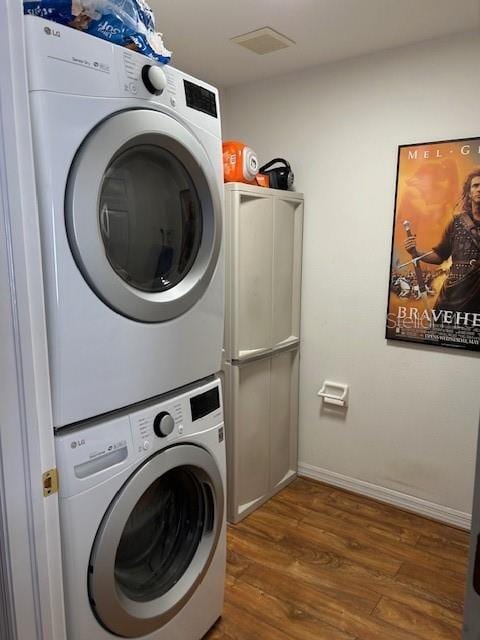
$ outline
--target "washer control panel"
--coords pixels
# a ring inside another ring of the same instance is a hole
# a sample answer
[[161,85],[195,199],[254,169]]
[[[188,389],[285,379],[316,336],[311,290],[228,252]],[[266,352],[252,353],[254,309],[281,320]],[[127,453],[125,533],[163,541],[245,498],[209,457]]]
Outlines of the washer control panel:
[[220,381],[214,380],[201,386],[186,391],[181,395],[166,399],[143,410],[130,414],[130,421],[134,446],[134,452],[139,459],[149,456],[157,450],[163,448],[171,442],[205,430],[223,422],[223,411]]
[[108,417],[89,421],[71,429],[67,428],[59,430],[55,438],[58,470],[61,476],[60,493],[62,497],[68,497],[96,485],[103,479],[120,472],[133,463],[148,458],[157,451],[202,432],[223,424],[223,411],[220,380],[215,379],[198,386],[188,388],[181,394],[167,396],[161,400],[132,412],[124,411],[113,413]]
[[132,456],[133,446],[131,428],[128,414],[88,423],[88,426],[83,426],[73,430],[67,428],[59,431],[55,438],[58,471],[61,478],[60,485],[60,496],[67,497],[73,495],[80,489],[85,490],[96,484],[102,479],[130,464]]

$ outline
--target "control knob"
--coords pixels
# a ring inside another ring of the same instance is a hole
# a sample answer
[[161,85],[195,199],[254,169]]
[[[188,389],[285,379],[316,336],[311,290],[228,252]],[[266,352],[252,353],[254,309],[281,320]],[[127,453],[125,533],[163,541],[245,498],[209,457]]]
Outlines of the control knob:
[[162,438],[167,436],[172,433],[175,425],[174,421],[171,415],[167,412],[161,412],[155,417],[154,421],[153,426],[156,436]]
[[147,90],[154,95],[160,95],[165,89],[167,85],[167,79],[164,71],[158,66],[148,65],[144,65],[142,69],[142,79]]

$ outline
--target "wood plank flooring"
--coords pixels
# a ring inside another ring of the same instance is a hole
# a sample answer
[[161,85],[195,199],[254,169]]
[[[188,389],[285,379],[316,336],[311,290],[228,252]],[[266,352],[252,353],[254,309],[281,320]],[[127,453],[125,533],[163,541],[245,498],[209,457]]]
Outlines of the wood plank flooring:
[[468,533],[314,481],[300,478],[239,524],[228,528],[228,563],[224,616],[203,640],[460,640],[463,614],[463,603],[468,554]]

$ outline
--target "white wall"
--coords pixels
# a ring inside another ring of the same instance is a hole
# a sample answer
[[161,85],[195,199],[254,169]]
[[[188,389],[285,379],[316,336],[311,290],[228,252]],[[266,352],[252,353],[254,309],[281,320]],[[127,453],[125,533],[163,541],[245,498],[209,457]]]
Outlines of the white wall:
[[[327,470],[466,513],[471,511],[476,436],[479,416],[479,359],[476,353],[385,342],[384,332],[398,144],[480,136],[480,43],[477,36],[467,35],[399,49],[228,89],[223,95],[224,137],[244,140],[258,152],[261,162],[279,155],[291,160],[296,176],[296,189],[305,193],[303,300],[299,461],[317,470]],[[325,378],[351,384],[350,406],[345,418],[323,412],[316,393]]]

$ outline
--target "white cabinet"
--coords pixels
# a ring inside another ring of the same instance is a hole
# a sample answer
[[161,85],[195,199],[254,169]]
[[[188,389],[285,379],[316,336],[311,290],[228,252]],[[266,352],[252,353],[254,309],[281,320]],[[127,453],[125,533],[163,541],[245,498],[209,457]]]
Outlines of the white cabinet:
[[225,184],[226,198],[226,302],[225,359],[229,361],[240,361],[297,343],[299,339],[301,267],[303,213],[303,196],[300,194],[235,183]]
[[236,523],[296,477],[297,463],[299,343],[300,335],[300,305],[303,203],[302,194],[233,183],[226,185],[225,237],[226,257],[226,315],[224,361],[224,390],[228,472],[228,520]]
[[297,467],[298,411],[298,349],[294,348],[236,366],[225,362],[224,369],[224,393],[228,481],[227,517],[229,522],[236,523],[296,477]]

